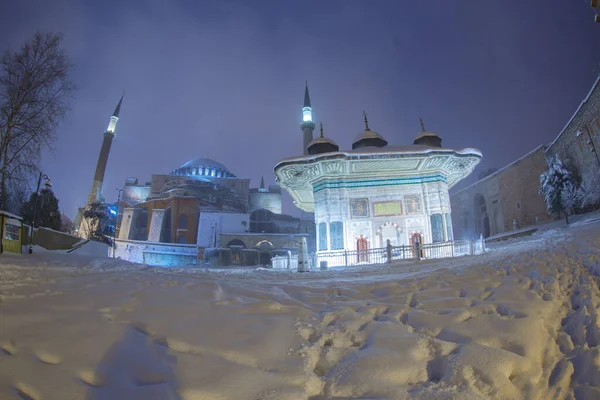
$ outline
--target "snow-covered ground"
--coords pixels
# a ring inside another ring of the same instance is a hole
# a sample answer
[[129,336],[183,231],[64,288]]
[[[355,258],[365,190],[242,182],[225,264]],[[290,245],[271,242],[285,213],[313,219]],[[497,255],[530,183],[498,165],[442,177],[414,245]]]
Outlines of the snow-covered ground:
[[38,251],[31,255],[0,256],[0,399],[323,399],[327,398],[446,399],[600,399],[600,220],[540,231],[531,236],[494,244],[490,253],[478,256],[304,273],[245,268],[212,270],[202,269],[161,269],[114,260]]

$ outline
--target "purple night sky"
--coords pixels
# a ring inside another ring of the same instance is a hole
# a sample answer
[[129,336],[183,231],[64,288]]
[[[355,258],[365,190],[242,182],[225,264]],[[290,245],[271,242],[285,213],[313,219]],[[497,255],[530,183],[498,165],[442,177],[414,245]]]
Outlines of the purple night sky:
[[[190,159],[207,155],[229,167],[234,174],[252,179],[251,186],[257,187],[263,174],[268,185],[275,182],[273,167],[279,159],[302,154],[301,110],[306,79],[309,83],[315,123],[323,122],[325,135],[337,141],[341,149],[349,149],[355,136],[363,130],[362,109],[368,110],[370,126],[392,144],[411,143],[420,128],[418,117],[423,117],[426,128],[441,135],[444,148],[478,147],[485,157],[473,175],[490,167],[501,167],[556,137],[596,80],[600,64],[600,24],[594,23],[588,0],[528,2],[436,1],[226,1],[125,1],[25,0],[9,2],[0,16],[0,50],[17,48],[37,30],[64,32],[67,51],[75,65],[74,80],[78,86],[69,114],[60,126],[54,151],[43,155],[42,169],[50,176],[62,210],[71,218],[87,200],[104,131],[123,90],[127,90],[106,171],[104,194],[112,202],[128,176],[144,182],[154,173],[167,173]],[[283,212],[300,215],[288,199]]]

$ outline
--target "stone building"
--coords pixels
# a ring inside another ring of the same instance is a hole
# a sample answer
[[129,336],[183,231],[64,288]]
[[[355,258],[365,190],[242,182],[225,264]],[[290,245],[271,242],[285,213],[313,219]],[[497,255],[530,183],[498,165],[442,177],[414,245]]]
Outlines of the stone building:
[[199,158],[189,161],[167,174],[153,174],[150,182],[138,186],[137,179],[129,178],[123,189],[123,197],[119,203],[117,213],[118,239],[131,240],[187,244],[197,244],[199,218],[202,211],[215,211],[233,213],[247,213],[248,209],[249,179],[239,178],[229,171],[222,163],[206,158]]
[[547,167],[544,146],[540,146],[528,154],[492,174],[469,186],[452,194],[450,200],[453,212],[452,217],[455,239],[477,238],[481,235],[485,238],[515,229],[550,220],[544,201],[543,196],[539,194],[539,176]]
[[259,188],[251,188],[249,194],[249,211],[251,212],[262,209],[267,210],[275,214],[282,214],[282,205],[281,188],[276,185],[269,185],[269,187],[265,189],[264,177],[261,177],[261,182]]
[[553,142],[547,146],[546,154],[547,158],[557,155],[570,167],[580,175],[583,184],[589,183],[594,176],[600,176],[600,136],[600,75],[586,97],[579,106],[571,118]]
[[[453,150],[441,147],[441,138],[434,133],[426,131],[424,126],[411,145],[390,145],[382,135],[370,129],[365,112],[364,116],[365,128],[355,139],[350,150],[340,151],[338,145],[331,139],[324,137],[322,123],[320,137],[311,140],[301,156],[281,160],[274,169],[279,185],[291,195],[296,206],[304,211],[314,213],[316,227],[317,252],[352,250],[359,250],[364,257],[369,257],[363,251],[371,248],[384,247],[387,239],[395,246],[411,244],[415,242],[428,243],[452,240],[451,212],[448,189],[467,176],[480,161],[481,153],[474,149]],[[301,127],[305,138],[312,137],[312,109],[307,106],[308,93],[306,90]]]
[[281,190],[273,185],[266,189],[262,178],[260,188],[250,188],[250,179],[236,177],[224,164],[208,158],[199,158],[189,161],[167,174],[154,174],[149,182],[140,184],[136,178],[128,178],[122,190],[123,195],[116,206],[117,220],[117,253],[119,257],[136,262],[150,263],[154,265],[182,265],[202,263],[204,248],[226,247],[258,250],[260,264],[270,264],[271,253],[282,245],[291,245],[284,250],[296,251],[297,245],[289,238],[299,235],[306,237],[310,247],[314,248],[314,228],[306,233],[306,226],[300,219],[281,213]]
[[539,194],[539,177],[547,168],[547,159],[558,155],[572,170],[580,175],[583,185],[588,187],[594,182],[600,182],[600,160],[597,152],[600,148],[600,76],[571,118],[552,143],[540,146],[516,161],[508,165],[491,175],[463,189],[451,194],[450,198],[453,210],[453,218],[454,234],[457,239],[478,237],[480,234],[487,237],[549,221],[555,218],[548,215],[543,196]]

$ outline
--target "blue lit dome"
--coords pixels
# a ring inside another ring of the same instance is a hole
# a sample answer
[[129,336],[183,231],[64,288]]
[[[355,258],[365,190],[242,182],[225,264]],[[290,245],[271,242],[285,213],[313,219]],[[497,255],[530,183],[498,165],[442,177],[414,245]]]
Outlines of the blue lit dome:
[[180,167],[172,171],[170,175],[197,176],[223,178],[237,177],[231,173],[227,167],[217,161],[207,158],[196,158],[185,163]]

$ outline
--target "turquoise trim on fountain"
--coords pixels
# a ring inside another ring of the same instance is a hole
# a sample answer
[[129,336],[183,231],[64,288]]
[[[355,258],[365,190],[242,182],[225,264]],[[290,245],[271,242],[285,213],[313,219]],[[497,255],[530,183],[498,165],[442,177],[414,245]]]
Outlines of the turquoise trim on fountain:
[[445,175],[437,174],[435,175],[413,177],[391,178],[362,180],[328,180],[314,185],[313,192],[314,193],[327,189],[345,189],[371,187],[394,186],[412,184],[418,184],[434,182],[442,182],[447,183],[447,179]]

